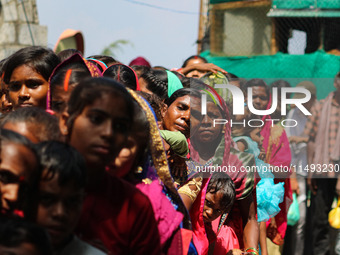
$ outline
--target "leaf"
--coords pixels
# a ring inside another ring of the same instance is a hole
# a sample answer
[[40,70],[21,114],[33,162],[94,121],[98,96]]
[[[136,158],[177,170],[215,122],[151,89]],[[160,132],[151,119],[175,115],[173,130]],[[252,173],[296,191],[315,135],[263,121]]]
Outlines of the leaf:
[[101,54],[104,55],[115,57],[116,57],[115,51],[116,52],[118,51],[123,52],[123,48],[122,45],[129,45],[133,46],[133,45],[130,41],[122,39],[120,39],[113,42],[106,47],[102,50]]

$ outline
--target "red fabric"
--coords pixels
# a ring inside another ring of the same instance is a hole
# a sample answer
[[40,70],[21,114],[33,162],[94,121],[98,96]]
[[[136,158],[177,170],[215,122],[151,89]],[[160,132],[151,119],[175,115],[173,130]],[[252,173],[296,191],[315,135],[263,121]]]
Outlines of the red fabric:
[[208,185],[210,179],[203,179],[202,186],[202,188],[190,210],[190,216],[192,220],[193,240],[195,246],[199,255],[208,254],[209,246],[209,242],[204,224],[203,217],[203,210],[206,192]]
[[203,211],[206,193],[206,192],[210,179],[203,179],[202,185],[202,189],[198,195],[190,211],[190,215],[192,220],[193,240],[195,246],[199,255],[203,255],[208,254],[210,244],[214,243],[214,255],[224,255],[230,250],[239,248],[238,238],[235,233],[231,227],[223,224],[218,232],[218,228],[220,221],[221,217],[219,217],[214,221],[210,224],[204,223],[203,218]]
[[[155,217],[157,222],[160,238],[162,249],[169,240],[173,237],[175,233],[179,228],[184,216],[183,214],[175,210],[175,209],[169,200],[166,196],[162,191],[163,188],[159,182],[159,180],[154,180],[151,184],[139,183],[135,186],[146,195],[149,199],[152,205]],[[182,237],[179,235],[177,235],[178,238],[176,244],[180,244],[180,250],[182,250],[182,242],[181,244]]]
[[140,191],[132,185],[120,179],[111,176],[107,174],[101,189],[94,192],[88,192],[84,202],[82,215],[77,228],[77,232],[81,238],[101,249],[100,244],[104,246],[109,254],[161,254],[160,241],[157,226],[151,204],[147,197]]
[[[263,142],[263,146],[266,151],[266,163],[276,166],[285,166],[290,167],[291,159],[291,153],[289,145],[289,141],[283,127],[276,125],[272,126],[272,121],[265,121],[265,124],[261,131],[261,134],[264,138]],[[287,173],[287,177],[284,179],[279,179],[275,178],[273,183],[284,182],[284,190],[285,188],[284,201],[278,206],[282,209],[275,217],[277,228],[273,231],[268,232],[276,234],[267,236],[276,244],[279,245],[283,244],[286,231],[287,227],[287,213],[292,200],[292,193],[290,185],[290,181],[289,176],[292,173]],[[261,120],[271,120],[271,116],[264,116]],[[270,220],[266,223],[267,227],[267,233],[270,226]],[[269,109],[271,103],[270,99],[267,109]]]
[[[232,221],[227,220],[228,224],[225,228],[232,228],[230,238],[234,238],[238,237],[238,240],[234,240],[231,242],[239,244],[242,248],[243,244],[243,224],[240,209],[237,201],[243,199],[252,193],[254,188],[254,173],[243,171],[230,172],[226,172],[234,182],[236,194],[236,201],[229,216],[232,216]],[[247,153],[241,153],[233,148],[233,142],[231,138],[231,128],[228,123],[225,127],[223,150],[223,157],[221,160],[219,155],[215,154],[213,163],[222,166],[234,166],[238,171],[243,166],[251,164],[254,164],[254,157]],[[224,101],[216,91],[210,86],[206,85],[205,89],[214,97],[215,101],[222,110],[224,114],[224,119],[230,120],[229,113],[226,103]],[[192,143],[191,142],[190,153],[192,159],[198,162],[199,156]],[[202,230],[196,232],[196,235],[203,236]],[[195,227],[200,228],[202,223],[198,223]],[[203,247],[202,250],[205,251],[206,244],[202,243]],[[242,160],[238,158],[242,156]],[[194,244],[196,244],[194,238]],[[240,247],[238,246],[234,248]],[[218,150],[219,146],[216,151]],[[203,204],[204,206],[204,199]]]
[[[238,249],[240,248],[237,236],[231,227],[226,225],[223,225],[218,233],[216,241],[214,248],[214,255],[224,255],[230,250],[234,249]],[[220,220],[220,216],[219,218],[212,222],[212,228],[215,233],[216,233],[219,225]]]
[[183,248],[183,254],[188,254],[189,247],[192,239],[193,233],[191,230],[186,229],[182,228],[181,230],[180,228],[182,238]]
[[151,68],[151,66],[149,62],[143,57],[138,57],[134,59],[129,63],[129,66],[137,65],[146,66],[150,68]]

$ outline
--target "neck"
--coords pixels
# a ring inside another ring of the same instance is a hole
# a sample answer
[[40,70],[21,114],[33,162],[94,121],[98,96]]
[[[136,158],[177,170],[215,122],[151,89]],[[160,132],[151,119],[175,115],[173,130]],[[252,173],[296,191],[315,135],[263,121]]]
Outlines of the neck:
[[192,142],[193,147],[197,150],[199,157],[199,163],[205,163],[211,158],[215,155],[215,152],[219,144],[221,139],[219,138],[218,137],[215,141],[208,143],[203,143],[192,141],[193,143]]
[[89,191],[95,191],[99,189],[103,186],[103,183],[105,175],[105,168],[102,169],[98,168],[89,168],[88,175],[88,182],[86,188]]

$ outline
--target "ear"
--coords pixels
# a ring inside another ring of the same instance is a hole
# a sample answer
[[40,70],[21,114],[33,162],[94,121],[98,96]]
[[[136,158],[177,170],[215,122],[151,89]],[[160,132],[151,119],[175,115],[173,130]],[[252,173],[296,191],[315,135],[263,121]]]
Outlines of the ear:
[[67,125],[67,122],[69,118],[69,114],[66,112],[65,112],[60,116],[59,121],[59,127],[62,134],[62,135],[66,136],[70,133],[69,132]]
[[164,120],[164,118],[166,113],[168,109],[168,106],[164,103],[162,103],[161,108],[161,115]]

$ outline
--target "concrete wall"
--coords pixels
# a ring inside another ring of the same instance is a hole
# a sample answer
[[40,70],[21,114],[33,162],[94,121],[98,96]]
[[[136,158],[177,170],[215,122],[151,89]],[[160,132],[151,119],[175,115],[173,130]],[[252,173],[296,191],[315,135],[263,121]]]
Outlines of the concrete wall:
[[[34,45],[47,46],[47,27],[39,25],[39,21],[36,2],[35,0],[0,0],[0,60],[7,57],[19,49],[25,47],[33,45],[33,44],[29,29],[30,25],[34,42]],[[29,25],[27,24],[26,17],[24,11],[23,4],[24,4]]]

